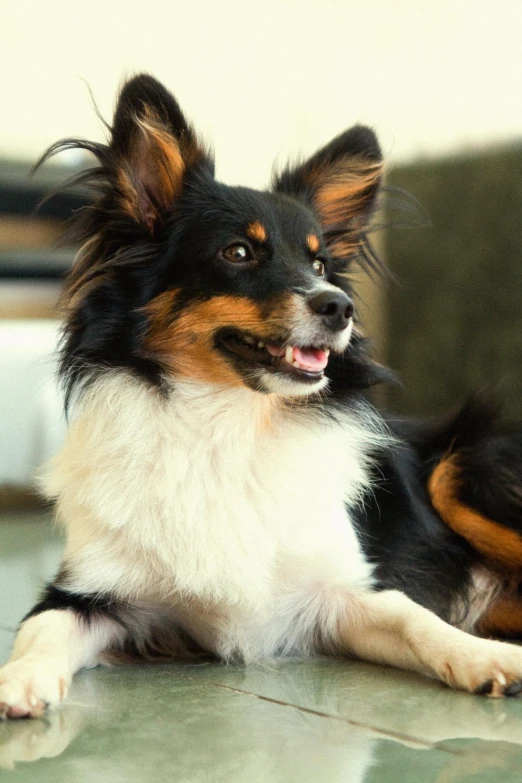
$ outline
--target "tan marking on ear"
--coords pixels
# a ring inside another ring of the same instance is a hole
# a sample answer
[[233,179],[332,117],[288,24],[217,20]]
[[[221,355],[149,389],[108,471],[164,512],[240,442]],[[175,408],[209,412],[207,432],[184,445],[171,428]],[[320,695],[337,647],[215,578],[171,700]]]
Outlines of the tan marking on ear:
[[360,236],[356,234],[352,236],[347,234],[338,238],[329,244],[329,248],[331,255],[335,258],[347,258],[355,253],[360,246],[361,242]]
[[253,334],[267,342],[287,333],[292,321],[299,315],[299,304],[295,295],[285,295],[274,299],[266,313],[266,302],[262,310],[260,305],[246,298],[225,295],[189,305],[173,317],[173,305],[178,292],[174,290],[161,293],[144,308],[149,317],[149,328],[143,344],[146,355],[160,362],[169,372],[178,377],[185,377],[200,381],[235,386],[243,386],[243,380],[234,367],[214,346],[214,335],[219,329],[228,326]]
[[141,138],[137,141],[140,151],[138,172],[141,180],[144,185],[151,188],[158,202],[166,209],[180,192],[185,171],[185,165],[179,143],[161,124],[160,120],[149,111],[147,111],[137,119],[137,125],[141,132]]
[[361,157],[359,160],[350,159],[349,163],[340,164],[333,170],[321,171],[311,175],[317,188],[314,199],[316,206],[320,214],[323,225],[328,226],[340,223],[344,224],[363,213],[366,199],[370,190],[378,185],[382,175],[383,167],[382,162],[373,162]]
[[137,222],[141,222],[142,216],[139,209],[139,198],[137,185],[133,180],[131,173],[124,165],[117,169],[117,186],[119,193],[119,198],[120,208]]
[[265,227],[258,221],[255,221],[247,226],[246,233],[249,237],[260,243],[266,241],[267,235]]
[[311,233],[306,237],[306,242],[309,249],[314,254],[318,252],[320,245],[319,240],[316,234]]
[[494,635],[521,638],[522,633],[522,600],[519,596],[513,595],[505,595],[495,602],[482,619],[479,624],[479,632],[483,635]]
[[135,118],[135,129],[128,153],[117,165],[116,178],[121,210],[138,222],[143,223],[152,231],[159,209],[169,209],[181,191],[186,169],[201,158],[202,153],[192,135],[187,135],[178,140],[164,124],[162,120],[148,106],[144,106]]
[[453,457],[448,457],[440,462],[433,471],[428,482],[428,490],[434,507],[444,521],[450,528],[470,542],[480,553],[509,568],[522,568],[522,537],[515,532],[497,522],[491,520],[458,501],[458,469]]

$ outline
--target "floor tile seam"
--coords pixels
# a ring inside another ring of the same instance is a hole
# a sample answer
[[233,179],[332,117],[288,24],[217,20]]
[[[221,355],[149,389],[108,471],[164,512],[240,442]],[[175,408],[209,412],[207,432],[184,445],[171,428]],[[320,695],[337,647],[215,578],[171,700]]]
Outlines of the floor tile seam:
[[177,676],[194,681],[202,682],[209,686],[217,687],[238,694],[253,697],[265,702],[280,706],[293,708],[300,712],[318,717],[335,720],[354,727],[366,730],[378,735],[383,739],[398,740],[407,744],[419,746],[424,748],[440,750],[451,755],[461,756],[466,755],[464,751],[446,747],[442,744],[433,743],[408,734],[378,727],[363,722],[299,705],[292,702],[285,702],[250,691],[209,680],[201,677],[195,678],[187,674],[178,673]]

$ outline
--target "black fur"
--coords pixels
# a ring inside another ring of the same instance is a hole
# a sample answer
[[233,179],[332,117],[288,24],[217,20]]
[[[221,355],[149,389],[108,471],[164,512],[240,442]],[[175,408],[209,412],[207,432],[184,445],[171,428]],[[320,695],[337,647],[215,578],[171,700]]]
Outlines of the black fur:
[[501,422],[499,407],[491,403],[484,404],[474,399],[460,414],[450,450],[455,454],[458,470],[459,486],[458,497],[461,503],[474,509],[487,518],[500,523],[522,535],[522,426]]
[[60,582],[63,578],[63,574],[59,574],[54,582],[47,585],[43,592],[40,600],[23,619],[21,624],[31,617],[50,610],[65,610],[74,612],[79,621],[89,626],[93,622],[100,619],[105,619],[120,625],[126,632],[125,639],[121,647],[110,650],[111,657],[134,660],[143,659],[158,660],[167,657],[162,640],[167,639],[168,649],[177,651],[177,656],[182,658],[205,657],[212,656],[178,623],[174,623],[171,618],[166,619],[161,627],[149,626],[147,636],[141,636],[136,618],[145,611],[128,603],[119,601],[110,595],[76,593],[60,587]]
[[433,611],[445,620],[449,620],[456,605],[463,606],[463,616],[455,619],[464,619],[472,566],[477,563],[477,556],[470,544],[450,530],[440,519],[431,504],[424,478],[426,464],[419,449],[408,443],[404,435],[400,445],[381,455],[373,471],[374,485],[366,500],[358,520],[361,541],[365,554],[374,565],[378,589],[400,589],[417,602]]
[[23,619],[22,622],[33,616],[49,610],[73,610],[80,619],[88,625],[96,618],[105,617],[125,627],[126,625],[123,619],[125,608],[122,604],[109,595],[91,594],[79,594],[63,589],[57,584],[59,577],[56,582],[47,585],[41,596],[39,601]]

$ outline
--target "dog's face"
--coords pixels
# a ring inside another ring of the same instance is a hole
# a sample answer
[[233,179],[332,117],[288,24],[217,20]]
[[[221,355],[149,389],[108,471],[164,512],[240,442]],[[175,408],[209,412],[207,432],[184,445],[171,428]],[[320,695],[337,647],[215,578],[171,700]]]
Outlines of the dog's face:
[[304,164],[287,169],[275,179],[272,191],[263,192],[220,184],[213,176],[212,161],[183,116],[173,97],[151,77],[139,76],[127,83],[119,97],[110,145],[94,149],[103,164],[104,193],[94,206],[86,234],[89,241],[69,280],[70,343],[79,355],[81,325],[97,311],[102,321],[112,311],[113,344],[108,351],[133,354],[129,364],[158,367],[163,375],[231,386],[245,385],[258,391],[292,396],[314,393],[326,385],[329,356],[343,353],[349,345],[353,324],[353,307],[348,279],[341,274],[362,245],[379,184],[382,160],[373,132],[357,126],[338,137]]
[[[180,199],[177,218],[185,221],[185,229],[174,245],[161,290],[145,307],[150,321],[144,347],[176,376],[233,385],[244,384],[259,390],[289,394],[305,394],[321,388],[327,380],[324,373],[330,351],[341,352],[348,346],[352,325],[353,306],[348,294],[328,278],[332,272],[332,260],[317,221],[311,211],[294,199],[282,194],[263,193],[206,182],[203,194],[190,193]],[[207,199],[212,209],[206,209]]]

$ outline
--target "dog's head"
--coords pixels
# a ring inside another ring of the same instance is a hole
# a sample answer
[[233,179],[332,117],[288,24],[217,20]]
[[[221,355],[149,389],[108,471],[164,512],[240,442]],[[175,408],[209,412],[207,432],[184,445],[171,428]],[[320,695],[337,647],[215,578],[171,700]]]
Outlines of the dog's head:
[[258,391],[288,395],[307,395],[326,386],[330,359],[347,351],[352,333],[353,307],[349,282],[343,272],[365,246],[367,227],[379,188],[382,166],[380,150],[372,130],[358,125],[343,133],[302,164],[288,168],[275,177],[271,191],[226,186],[215,179],[212,159],[183,115],[173,96],[154,79],[144,74],[129,81],[120,93],[108,146],[69,139],[50,149],[51,155],[67,146],[80,146],[96,154],[101,165],[83,175],[83,180],[98,187],[98,197],[82,216],[83,247],[69,277],[65,293],[68,315],[63,361],[66,374],[72,386],[99,367],[127,367],[156,381],[167,376],[226,385],[246,385]]

